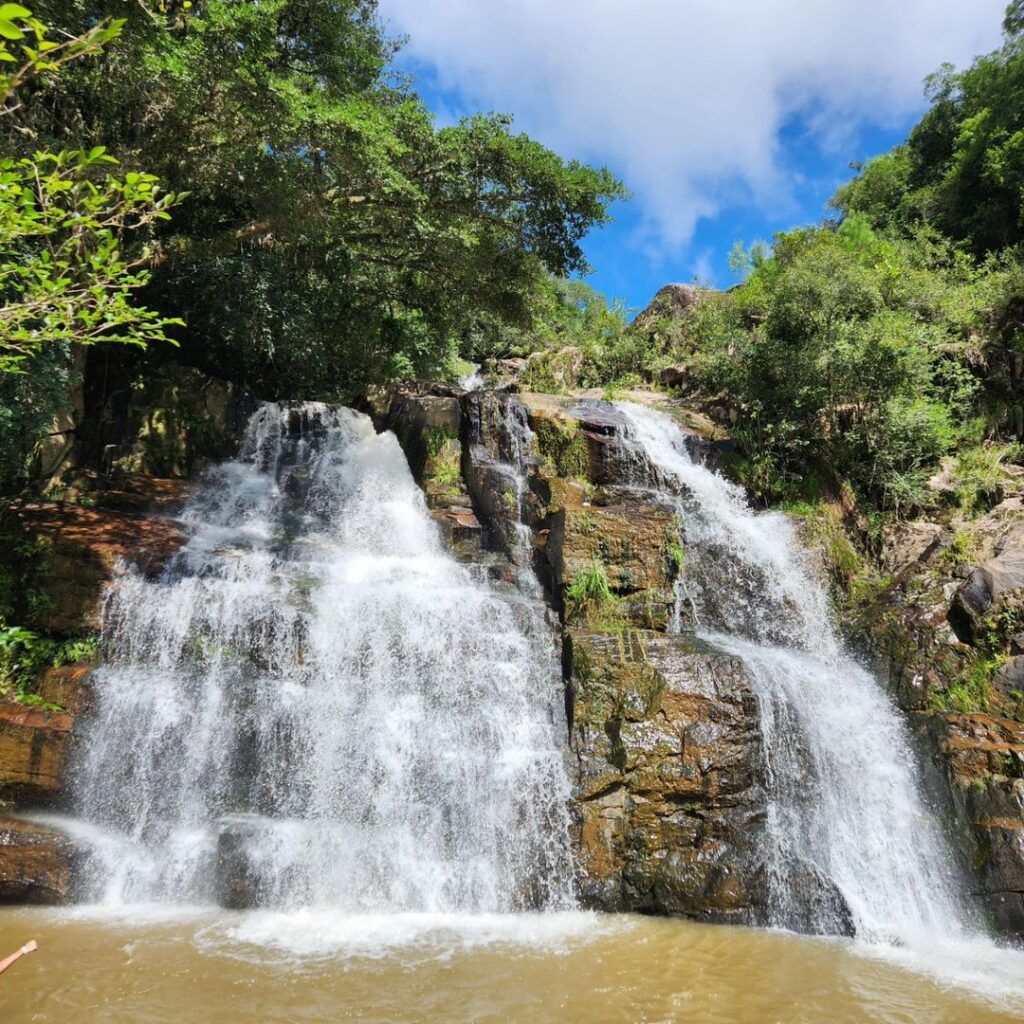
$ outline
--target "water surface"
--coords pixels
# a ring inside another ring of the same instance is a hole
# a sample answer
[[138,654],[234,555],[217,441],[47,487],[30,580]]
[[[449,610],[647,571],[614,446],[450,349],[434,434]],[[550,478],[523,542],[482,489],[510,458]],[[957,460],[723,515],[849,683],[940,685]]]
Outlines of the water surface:
[[0,949],[6,951],[35,936],[41,948],[0,978],[0,1018],[7,1024],[161,1024],[324,1024],[342,1021],[561,1024],[664,1022],[844,1024],[1000,1024],[1024,1019],[1024,954],[988,950],[972,968],[972,952],[937,951],[933,963],[900,964],[898,951],[782,933],[647,918],[599,916],[578,913],[462,916],[238,913],[127,911],[116,917],[109,911],[20,909],[0,913]]

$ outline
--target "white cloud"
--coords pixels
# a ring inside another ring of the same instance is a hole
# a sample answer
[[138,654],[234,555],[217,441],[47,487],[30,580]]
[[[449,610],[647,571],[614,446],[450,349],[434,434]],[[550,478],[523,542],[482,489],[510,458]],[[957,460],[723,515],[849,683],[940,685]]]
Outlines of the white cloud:
[[781,126],[798,116],[823,147],[833,147],[863,124],[892,125],[922,105],[922,78],[946,60],[961,65],[997,45],[1005,0],[380,0],[381,11],[394,30],[411,36],[405,54],[434,68],[441,86],[457,94],[471,108],[514,113],[518,125],[564,154],[610,165],[633,190],[647,226],[648,242],[674,251],[689,241],[697,221],[734,202],[750,202],[768,212],[785,208],[792,200],[780,139]]

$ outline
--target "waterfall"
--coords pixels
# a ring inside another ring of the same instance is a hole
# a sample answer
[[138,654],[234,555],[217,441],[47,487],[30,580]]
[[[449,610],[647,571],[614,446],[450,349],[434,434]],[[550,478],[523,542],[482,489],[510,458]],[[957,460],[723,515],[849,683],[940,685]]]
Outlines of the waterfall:
[[[859,938],[917,945],[968,936],[970,929],[955,894],[956,874],[940,828],[923,798],[905,724],[876,679],[845,652],[831,619],[827,595],[808,567],[788,519],[780,513],[752,513],[740,488],[689,458],[683,432],[666,413],[626,402],[617,403],[664,485],[678,501],[682,519],[686,585],[704,639],[745,662],[757,697],[766,763],[768,806],[765,834],[771,922],[784,928],[798,922],[814,931],[841,932],[847,910]],[[843,899],[827,898],[834,887]]]
[[72,775],[75,811],[94,838],[86,898],[113,904],[145,901],[371,912],[495,912],[572,907],[573,874],[568,815],[569,785],[562,758],[564,712],[554,646],[542,616],[519,592],[500,593],[475,578],[446,551],[394,435],[376,434],[368,418],[347,408],[310,404],[261,406],[248,425],[239,457],[210,471],[183,513],[191,538],[158,580],[129,574],[113,588],[104,611],[104,664],[94,675],[97,694]]

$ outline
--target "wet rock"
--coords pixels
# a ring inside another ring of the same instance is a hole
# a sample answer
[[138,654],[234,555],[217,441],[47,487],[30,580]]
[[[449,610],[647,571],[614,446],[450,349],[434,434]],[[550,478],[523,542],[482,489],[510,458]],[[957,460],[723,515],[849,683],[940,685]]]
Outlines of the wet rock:
[[463,560],[476,556],[482,549],[482,526],[471,508],[452,507],[444,511],[436,511],[432,513],[439,524],[448,546],[456,557]]
[[252,853],[266,837],[260,819],[254,815],[239,814],[226,816],[221,819],[217,845],[216,892],[219,905],[229,909],[248,909],[259,905],[262,894],[261,880]]
[[378,430],[390,430],[394,432],[405,454],[416,482],[423,482],[429,458],[435,453],[437,447],[447,440],[458,442],[461,426],[460,389],[447,385],[421,381],[406,381],[396,383],[374,397],[370,410]]
[[7,701],[0,703],[0,797],[32,802],[52,801],[61,793],[64,762],[73,721],[72,716],[64,712],[53,712],[37,707]]
[[625,417],[610,403],[594,399],[576,399],[528,393],[519,396],[527,412],[529,426],[535,437],[536,448],[547,474],[589,482],[597,485],[638,483],[649,478],[650,472],[645,453],[628,436],[628,426]]
[[486,529],[489,544],[501,550],[511,559],[521,561],[525,556],[519,528],[520,516],[519,477],[512,467],[493,458],[483,445],[472,445],[465,453],[462,464],[464,479],[475,509]]
[[944,713],[930,716],[926,724],[952,796],[956,815],[963,828],[961,846],[969,853],[977,884],[973,894],[1001,934],[1024,938],[1024,723],[989,715]]
[[[852,910],[839,889],[828,877],[813,864],[802,862],[790,866],[786,882],[789,889],[796,898],[792,903],[794,916],[786,923],[791,930],[804,934],[823,934],[853,937],[856,932]],[[822,922],[827,922],[828,926],[824,928]]]
[[40,825],[0,817],[0,903],[57,905],[66,902],[70,892],[75,855],[71,842],[60,833]]
[[564,651],[570,688],[571,741],[576,760],[576,797],[579,808],[579,840],[583,872],[581,891],[584,904],[606,910],[683,914],[709,920],[760,921],[765,899],[755,840],[764,809],[756,702],[740,662],[684,638],[634,630],[622,632],[570,631]]
[[103,593],[110,580],[126,565],[133,565],[150,574],[157,574],[167,561],[185,542],[186,536],[182,527],[173,520],[60,503],[37,503],[20,506],[16,513],[26,534],[42,546],[44,553],[34,568],[33,589],[45,595],[46,600],[37,603],[26,625],[45,632],[79,635],[97,632]]

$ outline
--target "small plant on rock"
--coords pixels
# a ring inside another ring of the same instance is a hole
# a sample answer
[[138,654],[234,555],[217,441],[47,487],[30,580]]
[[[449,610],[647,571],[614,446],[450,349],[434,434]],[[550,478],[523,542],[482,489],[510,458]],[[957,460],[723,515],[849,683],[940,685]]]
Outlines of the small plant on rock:
[[580,571],[567,588],[565,594],[565,606],[568,620],[587,621],[614,601],[604,564],[595,561],[587,568]]

